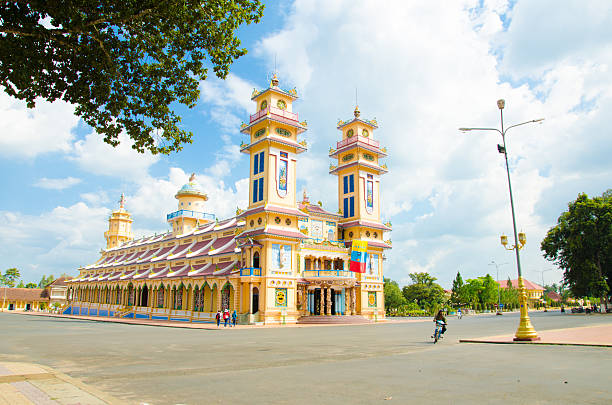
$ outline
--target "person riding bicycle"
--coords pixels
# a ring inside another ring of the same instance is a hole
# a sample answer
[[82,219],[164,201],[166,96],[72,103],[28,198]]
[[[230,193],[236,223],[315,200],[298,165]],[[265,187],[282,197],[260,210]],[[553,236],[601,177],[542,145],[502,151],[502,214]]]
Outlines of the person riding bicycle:
[[446,329],[446,322],[447,324],[446,318],[442,310],[439,310],[436,315],[433,321],[435,324],[438,320],[439,321],[443,322],[442,330],[441,331],[441,335],[443,335],[445,333]]

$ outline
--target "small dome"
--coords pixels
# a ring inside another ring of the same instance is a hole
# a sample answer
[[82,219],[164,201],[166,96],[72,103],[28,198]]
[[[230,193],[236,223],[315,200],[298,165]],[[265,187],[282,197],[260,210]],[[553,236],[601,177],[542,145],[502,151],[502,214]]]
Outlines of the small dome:
[[183,185],[177,193],[175,197],[177,198],[184,195],[192,195],[201,196],[207,199],[207,195],[203,192],[199,184],[195,180],[195,174],[192,174],[189,179],[189,182]]

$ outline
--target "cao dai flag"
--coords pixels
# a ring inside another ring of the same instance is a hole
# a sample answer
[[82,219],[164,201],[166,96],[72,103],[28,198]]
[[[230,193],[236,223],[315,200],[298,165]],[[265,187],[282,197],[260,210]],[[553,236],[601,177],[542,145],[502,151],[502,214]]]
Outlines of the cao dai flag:
[[367,241],[352,240],[352,249],[350,263],[350,271],[355,272],[361,273],[365,273],[366,268],[367,248]]

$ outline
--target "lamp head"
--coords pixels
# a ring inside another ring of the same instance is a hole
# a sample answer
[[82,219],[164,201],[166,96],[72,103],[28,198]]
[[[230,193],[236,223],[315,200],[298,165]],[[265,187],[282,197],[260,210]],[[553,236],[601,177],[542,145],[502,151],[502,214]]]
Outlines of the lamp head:
[[463,132],[467,132],[471,130],[470,128],[462,128],[464,127],[458,129]]
[[520,242],[521,246],[524,246],[526,243],[526,236],[524,232],[519,232],[518,236],[519,240],[519,244]]
[[497,101],[497,105],[500,110],[503,110],[505,106],[505,100],[503,99],[501,99]]
[[501,235],[500,239],[501,243],[504,247],[506,247],[508,243],[508,240],[506,235]]

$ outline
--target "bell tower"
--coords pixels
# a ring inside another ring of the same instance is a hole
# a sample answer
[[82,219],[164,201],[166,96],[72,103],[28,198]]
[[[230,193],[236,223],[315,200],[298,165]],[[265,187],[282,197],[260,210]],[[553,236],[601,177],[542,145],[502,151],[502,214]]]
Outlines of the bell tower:
[[131,225],[133,221],[129,212],[125,208],[125,197],[122,193],[119,202],[120,206],[118,210],[113,211],[109,219],[109,226],[108,231],[106,231],[104,235],[107,243],[106,249],[115,248],[128,241],[133,240],[133,235],[131,231]]
[[259,316],[266,323],[281,323],[281,313],[284,320],[289,323],[297,321],[296,301],[298,262],[298,251],[300,242],[305,236],[298,230],[298,218],[304,214],[297,208],[296,184],[297,156],[307,150],[306,142],[298,140],[298,136],[306,131],[306,121],[299,122],[298,115],[293,108],[293,102],[298,98],[296,89],[285,90],[280,87],[278,78],[275,72],[267,89],[259,91],[254,89],[251,99],[255,105],[255,113],[250,115],[248,124],[242,124],[241,132],[248,136],[248,143],[241,143],[241,152],[249,154],[249,204],[246,210],[237,215],[246,222],[244,230],[237,238],[249,244],[245,254],[249,273],[256,271],[261,274]]
[[175,196],[178,201],[178,210],[167,215],[167,222],[172,228],[173,235],[177,235],[186,234],[195,229],[200,225],[215,221],[216,217],[212,214],[203,212],[204,204],[208,199],[207,195],[202,191],[200,185],[196,182],[194,172],[189,178],[189,182],[182,186]]
[[368,242],[368,260],[366,273],[370,273],[372,277],[377,276],[382,277],[382,267],[383,249],[390,248],[390,242],[384,241],[383,232],[390,231],[390,224],[382,224],[381,219],[380,190],[381,176],[388,172],[386,164],[381,164],[380,159],[387,156],[386,151],[374,137],[374,132],[378,127],[378,121],[361,118],[361,114],[358,106],[355,107],[353,119],[338,122],[337,129],[342,132],[342,139],[336,143],[336,148],[330,148],[329,158],[337,158],[337,165],[330,165],[330,174],[338,175],[338,204],[342,217],[339,223],[344,240],[349,247],[354,239]]

